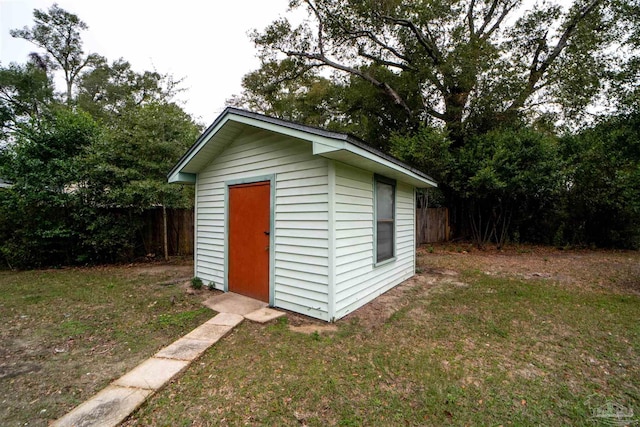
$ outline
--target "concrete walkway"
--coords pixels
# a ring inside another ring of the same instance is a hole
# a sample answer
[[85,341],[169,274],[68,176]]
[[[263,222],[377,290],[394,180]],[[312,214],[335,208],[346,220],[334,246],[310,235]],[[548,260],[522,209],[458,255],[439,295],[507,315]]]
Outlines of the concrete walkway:
[[252,321],[264,323],[284,315],[284,313],[268,308],[267,304],[234,293],[225,293],[211,298],[204,302],[206,306],[219,313],[211,319],[154,355],[92,397],[52,424],[56,427],[82,427],[97,426],[104,427],[117,426],[131,414],[148,398],[172,380],[208,349],[226,335],[246,318]]

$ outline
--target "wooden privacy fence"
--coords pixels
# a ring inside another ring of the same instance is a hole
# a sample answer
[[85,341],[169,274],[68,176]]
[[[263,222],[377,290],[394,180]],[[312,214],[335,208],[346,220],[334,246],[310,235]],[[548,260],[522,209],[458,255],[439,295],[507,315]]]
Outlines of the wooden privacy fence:
[[439,242],[448,241],[450,236],[449,215],[448,208],[445,207],[441,208],[420,208],[416,209],[416,243],[418,244]]
[[[166,209],[167,223],[167,248],[169,256],[180,255],[192,255],[194,246],[194,209]],[[416,213],[416,244],[430,243],[448,241],[450,236],[449,215],[448,208],[417,208]],[[164,253],[164,222],[162,206],[144,211],[143,218],[142,241],[146,254],[152,254],[158,257],[162,257]]]
[[[168,255],[192,255],[194,244],[194,213],[193,209],[166,209],[167,245]],[[162,206],[152,209],[146,210],[143,214],[143,221],[142,238],[144,247],[146,254],[151,254],[161,258],[164,254],[164,219]]]

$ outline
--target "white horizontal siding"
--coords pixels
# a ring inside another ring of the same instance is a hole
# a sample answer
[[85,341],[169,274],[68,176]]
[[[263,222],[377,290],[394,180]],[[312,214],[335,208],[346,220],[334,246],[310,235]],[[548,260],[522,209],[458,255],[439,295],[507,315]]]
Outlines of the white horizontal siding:
[[318,235],[324,236],[324,238],[328,238],[327,229],[327,221],[319,219],[315,220],[298,220],[294,219],[288,220],[277,220],[278,216],[276,212],[276,221],[275,225],[276,231],[281,229],[288,230],[295,230],[300,236],[304,236],[305,231],[306,232],[315,230],[320,232]]
[[[318,248],[327,250],[328,246],[328,242],[326,238],[321,238],[309,236],[307,232],[302,237],[299,232],[297,236],[288,236],[281,232],[276,238],[276,246],[280,251],[284,251],[283,246],[293,246],[299,249],[308,248]],[[326,255],[316,255],[319,256],[328,256],[328,251],[326,251]]]
[[374,268],[374,226],[373,173],[342,164],[336,163],[335,225],[336,229],[335,262],[335,318],[340,318],[375,298],[413,275],[415,251],[414,240],[414,202],[413,187],[399,182],[396,188],[395,260]]
[[[327,265],[328,249],[326,248],[310,245],[307,243],[308,239],[300,239],[304,240],[298,244],[287,244],[283,243],[277,244],[276,252],[282,255],[279,259],[286,259],[287,255],[293,258],[297,256],[307,256],[314,259],[316,262],[320,262],[320,265]],[[278,240],[283,242],[284,238]]]
[[225,181],[247,179],[260,176],[275,175],[274,238],[274,305],[328,321],[328,195],[327,160],[321,157],[312,156],[312,144],[263,131],[245,133],[239,136],[206,167],[199,173],[196,185],[197,198],[196,221],[196,275],[207,283],[213,281],[218,289],[224,289]]

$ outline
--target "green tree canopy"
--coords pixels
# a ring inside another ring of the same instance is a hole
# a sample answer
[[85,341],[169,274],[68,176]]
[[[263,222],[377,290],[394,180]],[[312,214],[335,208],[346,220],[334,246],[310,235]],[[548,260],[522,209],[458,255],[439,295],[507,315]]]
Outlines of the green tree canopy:
[[78,85],[77,105],[81,108],[107,124],[115,122],[115,118],[139,106],[150,103],[170,103],[175,96],[181,90],[177,87],[181,81],[175,81],[172,76],[152,71],[135,72],[129,62],[121,58],[110,64],[103,60],[93,69],[81,75]]
[[63,9],[54,3],[47,11],[35,9],[33,14],[35,23],[32,28],[27,27],[11,30],[10,33],[13,37],[25,39],[45,51],[38,58],[43,66],[53,70],[62,69],[66,84],[66,102],[70,104],[73,99],[73,90],[74,84],[82,71],[87,67],[93,66],[104,59],[96,54],[85,54],[80,32],[89,28],[78,16]]
[[465,132],[474,132],[549,112],[560,112],[569,117],[577,116],[600,92],[606,78],[619,69],[620,49],[631,52],[636,48],[629,35],[637,25],[632,16],[620,13],[618,3],[608,0],[575,0],[566,10],[556,2],[524,3],[518,0],[428,0],[419,2],[404,0],[365,1],[339,0],[291,0],[290,8],[307,10],[308,18],[296,26],[286,17],[277,20],[261,32],[253,32],[253,39],[259,49],[264,72],[278,78],[281,73],[269,73],[273,62],[289,60],[288,75],[296,77],[320,68],[329,68],[341,75],[349,75],[367,83],[385,96],[387,103],[399,107],[411,125],[393,130],[418,129],[420,125],[446,125],[453,141],[452,148],[463,145]]
[[82,76],[78,85],[78,96],[77,105],[102,123],[105,130],[104,137],[87,152],[84,180],[88,182],[94,199],[106,206],[127,206],[142,209],[157,205],[165,205],[171,207],[187,207],[193,203],[192,189],[166,183],[166,173],[197,138],[200,128],[172,99],[178,91],[178,83],[170,76],[154,72],[135,72],[127,61],[120,59],[110,65],[105,62]]
[[46,72],[31,61],[24,65],[12,64],[5,68],[0,66],[0,149],[2,146],[1,141],[7,142],[14,133],[20,132],[24,125],[36,120],[48,111],[48,106],[54,102],[53,86]]
[[[13,64],[0,68],[0,177],[13,182],[13,187],[0,191],[0,253],[10,266],[27,266],[112,261],[131,258],[142,245],[140,238],[142,211],[160,206],[186,208],[193,206],[193,188],[167,184],[166,173],[198,136],[199,127],[174,100],[179,83],[170,76],[153,71],[136,72],[124,58],[110,63],[97,55],[86,55],[82,48],[81,31],[88,27],[77,16],[54,5],[47,11],[34,10],[34,27],[11,31],[14,36],[24,38],[44,49],[45,54],[33,54],[25,65]],[[61,67],[66,77],[66,102],[62,104],[55,98],[52,70]]]
[[193,203],[193,191],[191,187],[168,184],[166,180],[166,174],[197,137],[200,130],[180,107],[172,103],[150,103],[128,110],[119,116],[116,122],[111,122],[102,139],[89,147],[83,160],[82,178],[92,202],[105,207],[129,207],[141,210],[152,206],[163,205],[171,207],[190,207]]
[[[252,32],[263,65],[245,77],[243,94],[234,100],[240,104],[282,117],[352,133],[433,175],[439,182],[459,236],[473,236],[479,245],[518,236],[550,242],[549,234],[567,225],[564,216],[571,207],[554,208],[564,202],[574,171],[567,165],[589,163],[587,158],[569,158],[558,147],[555,125],[563,118],[569,129],[587,128],[594,112],[603,116],[613,111],[637,111],[640,72],[638,67],[640,7],[638,0],[574,0],[569,4],[556,1],[524,2],[517,0],[365,0],[291,0],[290,9],[306,12],[306,19],[294,23],[300,13],[278,19],[262,31]],[[628,180],[620,184],[626,191],[634,188]],[[616,162],[611,168],[621,174],[624,167]],[[622,153],[615,144],[607,145],[616,152]]]
[[78,180],[77,171],[82,167],[81,159],[85,149],[93,144],[100,135],[99,127],[88,114],[71,111],[65,108],[55,108],[38,120],[37,125],[23,128],[9,147],[0,151],[0,175],[13,183],[12,188],[0,191],[0,234],[2,241],[0,252],[11,266],[19,267],[48,264],[68,264],[76,261],[78,244],[78,230],[81,226],[75,214],[79,206],[77,195]]
[[608,118],[597,125],[580,133],[563,138],[561,147],[568,164],[568,177],[567,206],[564,213],[566,224],[558,237],[571,243],[632,248],[636,249],[640,247],[640,114],[636,112],[629,114],[622,114]]
[[[355,76],[341,76],[335,75],[330,78],[320,75],[317,69],[307,68],[302,73],[298,68],[299,64],[294,60],[288,58],[281,61],[273,61],[263,64],[261,68],[244,76],[243,81],[243,93],[227,101],[232,105],[284,119],[352,134],[385,151],[389,150],[389,137],[395,133],[409,133],[416,130],[420,126],[419,122],[412,121],[401,107],[388,101],[387,96],[365,81]],[[366,68],[370,73],[391,76],[389,70],[376,65],[372,65]],[[410,98],[414,105],[420,101],[415,96]]]

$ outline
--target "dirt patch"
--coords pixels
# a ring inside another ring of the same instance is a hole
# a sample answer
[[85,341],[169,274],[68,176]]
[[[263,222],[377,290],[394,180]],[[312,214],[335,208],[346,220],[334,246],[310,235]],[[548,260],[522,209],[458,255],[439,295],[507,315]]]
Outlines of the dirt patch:
[[600,288],[617,290],[618,292],[640,294],[640,251],[577,250],[566,251],[550,247],[530,246],[510,246],[500,250],[492,248],[481,250],[474,249],[469,245],[464,245],[466,250],[458,252],[452,244],[444,244],[424,246],[418,249],[418,263],[427,273],[453,271],[478,271],[491,276],[510,277],[527,280],[550,280],[565,286],[571,286],[593,290]]
[[132,276],[140,276],[153,277],[157,276],[163,278],[163,282],[171,283],[175,283],[178,281],[185,281],[190,280],[193,276],[193,262],[178,259],[167,263],[163,262],[137,263],[127,265],[124,272]]
[[15,377],[20,375],[38,371],[42,368],[40,365],[33,363],[13,363],[11,364],[6,364],[0,365],[0,379],[10,378]]
[[422,272],[409,279],[373,300],[373,301],[358,309],[338,321],[338,324],[343,323],[355,322],[366,329],[375,329],[383,325],[396,313],[411,305],[412,299],[416,295],[423,297],[433,292],[441,292],[452,286],[468,286],[457,279],[458,272],[448,269],[430,269]]
[[[337,321],[335,324],[329,324],[323,321],[291,312],[287,312],[289,327],[292,331],[310,334],[317,333],[328,333],[337,331],[340,325],[355,323],[366,330],[371,330],[381,327],[396,313],[409,306],[413,295],[419,294],[423,296],[433,292],[444,292],[451,287],[464,287],[468,285],[458,279],[459,272],[449,269],[426,269],[425,271],[407,280]],[[412,308],[410,311],[412,315],[419,315]]]
[[329,323],[313,318],[297,313],[282,309],[278,310],[286,312],[286,316],[287,322],[290,328],[305,327],[320,327],[328,324]]
[[310,335],[316,333],[322,334],[323,333],[332,333],[338,330],[338,326],[334,324],[303,324],[298,326],[290,325],[289,327],[290,331],[302,333]]

